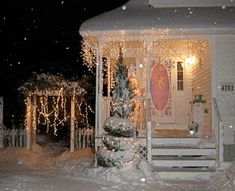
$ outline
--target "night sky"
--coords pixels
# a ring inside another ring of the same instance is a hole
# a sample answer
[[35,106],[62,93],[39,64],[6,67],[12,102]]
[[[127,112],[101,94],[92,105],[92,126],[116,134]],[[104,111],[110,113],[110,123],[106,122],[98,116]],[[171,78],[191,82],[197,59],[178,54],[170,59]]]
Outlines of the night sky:
[[34,72],[38,73],[47,72],[54,74],[61,74],[68,79],[79,79],[82,74],[86,73],[86,69],[83,65],[80,53],[81,37],[79,33],[79,28],[82,22],[90,18],[119,6],[128,1],[126,0],[97,0],[99,1],[89,0],[84,1],[78,0],[47,0],[49,1],[37,0],[26,1],[24,0],[4,0],[0,2],[0,88],[0,94],[4,99],[4,120],[7,124],[10,118],[20,116],[19,109],[22,103],[17,100],[18,93],[17,88],[30,78]]

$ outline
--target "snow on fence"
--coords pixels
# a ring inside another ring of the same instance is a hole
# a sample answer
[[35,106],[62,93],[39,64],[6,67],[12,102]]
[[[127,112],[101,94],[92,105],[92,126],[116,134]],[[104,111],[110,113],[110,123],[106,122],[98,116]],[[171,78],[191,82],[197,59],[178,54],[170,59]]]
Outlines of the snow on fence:
[[24,129],[5,129],[2,131],[3,143],[3,147],[25,147],[26,145],[26,130]]
[[78,128],[76,129],[75,130],[75,139],[74,144],[75,142],[75,148],[78,149],[86,148],[90,147],[94,147],[94,128]]

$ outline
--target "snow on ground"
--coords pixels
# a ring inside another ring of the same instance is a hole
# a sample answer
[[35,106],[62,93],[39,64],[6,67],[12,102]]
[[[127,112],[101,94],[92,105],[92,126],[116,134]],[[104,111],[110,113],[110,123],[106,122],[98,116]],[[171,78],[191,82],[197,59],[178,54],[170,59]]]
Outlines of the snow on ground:
[[46,147],[42,147],[35,144],[31,152],[24,148],[9,148],[0,150],[0,190],[5,191],[88,191],[160,191],[233,191],[235,170],[235,163],[228,167],[224,167],[221,171],[216,172],[208,179],[191,179],[161,180],[157,174],[153,174],[149,165],[146,161],[141,161],[140,165],[140,169],[133,168],[132,166],[128,166],[121,169],[112,168],[94,167],[94,156],[91,149],[78,150],[73,153],[69,152],[68,149],[63,149],[58,145],[49,145]]

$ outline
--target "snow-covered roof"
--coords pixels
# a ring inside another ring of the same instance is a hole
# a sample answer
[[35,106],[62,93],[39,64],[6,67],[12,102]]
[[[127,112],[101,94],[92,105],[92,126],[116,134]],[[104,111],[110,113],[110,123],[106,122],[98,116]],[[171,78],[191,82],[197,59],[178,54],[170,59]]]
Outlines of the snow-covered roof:
[[97,16],[86,21],[81,24],[80,31],[82,35],[88,32],[88,31],[92,33],[98,32],[123,30],[128,31],[133,31],[155,29],[180,29],[213,30],[213,32],[220,31],[221,29],[226,33],[235,33],[235,8],[232,3],[231,6],[215,6],[211,7],[207,4],[203,7],[198,7],[194,4],[190,7],[179,6],[171,7],[163,7],[159,8],[155,6],[158,0],[130,0],[125,4],[115,9]]
[[63,94],[72,96],[74,92],[76,96],[82,95],[85,93],[85,89],[81,87],[80,86],[78,82],[71,82],[67,80],[61,75],[53,75],[49,73],[45,74],[45,73],[38,74],[34,73],[34,74],[31,78],[18,88],[18,91],[27,96],[31,94],[44,95],[59,95],[62,88],[63,90]]
[[153,7],[221,7],[223,6],[228,7],[235,6],[235,1],[233,0],[148,0],[149,4]]

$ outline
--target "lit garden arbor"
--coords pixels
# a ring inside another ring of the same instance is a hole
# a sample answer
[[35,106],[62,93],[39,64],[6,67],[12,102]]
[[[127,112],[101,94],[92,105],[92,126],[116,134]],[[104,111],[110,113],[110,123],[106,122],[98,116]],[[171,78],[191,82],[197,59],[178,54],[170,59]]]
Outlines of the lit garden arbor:
[[57,132],[57,126],[68,122],[70,130],[70,151],[73,152],[75,148],[74,143],[75,133],[75,129],[76,123],[81,122],[88,124],[88,120],[87,105],[84,99],[85,90],[79,85],[79,82],[71,82],[64,79],[63,76],[59,76],[55,75],[42,73],[37,75],[37,74],[31,79],[23,84],[18,90],[24,95],[25,99],[26,108],[25,125],[27,133],[27,148],[31,151],[32,146],[36,141],[36,135],[37,125],[40,124],[46,125],[48,131],[52,126],[55,136]]

